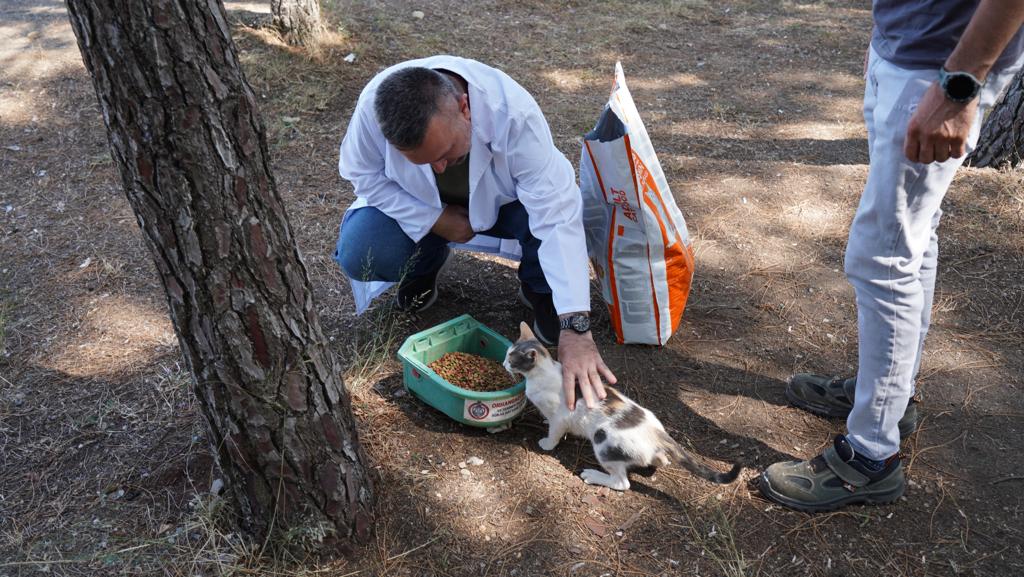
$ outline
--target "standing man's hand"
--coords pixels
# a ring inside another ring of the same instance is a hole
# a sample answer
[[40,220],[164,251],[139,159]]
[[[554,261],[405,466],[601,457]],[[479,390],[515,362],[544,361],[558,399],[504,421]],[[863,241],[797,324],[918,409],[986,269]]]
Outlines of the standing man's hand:
[[435,222],[431,229],[432,232],[451,242],[464,243],[472,239],[475,235],[470,223],[468,211],[464,206],[450,204],[445,206],[441,214]]
[[562,365],[563,383],[567,407],[571,410],[575,410],[576,397],[575,392],[577,382],[587,407],[591,409],[595,408],[600,400],[605,398],[606,394],[602,381],[602,376],[610,385],[616,383],[617,379],[601,358],[590,332],[579,334],[571,330],[564,330],[559,334],[558,357]]
[[966,144],[977,111],[978,99],[976,98],[967,103],[958,103],[947,99],[938,83],[934,83],[927,91],[919,103],[908,125],[904,151],[910,161],[923,163],[942,162],[951,157],[957,158],[966,154]]

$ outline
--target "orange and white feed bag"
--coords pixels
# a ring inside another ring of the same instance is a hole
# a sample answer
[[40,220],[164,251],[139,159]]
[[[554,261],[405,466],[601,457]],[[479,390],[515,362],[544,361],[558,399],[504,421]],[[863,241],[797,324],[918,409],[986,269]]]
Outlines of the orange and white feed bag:
[[686,304],[694,271],[692,245],[683,215],[677,206],[647,133],[626,84],[621,64],[617,62],[611,95],[594,129],[585,136],[580,165],[580,186],[583,197],[583,216],[589,255],[596,274],[601,280],[603,297],[609,308],[611,322],[619,343],[665,344],[678,326]]

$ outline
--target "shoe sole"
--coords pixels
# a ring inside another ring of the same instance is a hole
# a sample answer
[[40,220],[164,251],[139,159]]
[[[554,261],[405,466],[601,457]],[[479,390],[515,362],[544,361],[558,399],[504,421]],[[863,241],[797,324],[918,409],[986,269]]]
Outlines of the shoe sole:
[[906,483],[902,484],[894,490],[882,493],[860,495],[852,493],[848,496],[841,499],[819,504],[811,504],[795,501],[773,490],[766,475],[762,473],[758,478],[758,488],[762,495],[771,501],[782,505],[788,508],[808,513],[829,512],[850,505],[860,504],[867,505],[883,505],[895,502],[905,493]]
[[[785,390],[785,395],[787,399],[793,406],[820,416],[832,418],[846,418],[849,414],[850,410],[842,410],[830,405],[817,404],[801,398],[795,395],[788,386]],[[904,425],[899,427],[901,440],[905,439],[915,432],[917,428],[917,423],[915,422],[907,429]]]

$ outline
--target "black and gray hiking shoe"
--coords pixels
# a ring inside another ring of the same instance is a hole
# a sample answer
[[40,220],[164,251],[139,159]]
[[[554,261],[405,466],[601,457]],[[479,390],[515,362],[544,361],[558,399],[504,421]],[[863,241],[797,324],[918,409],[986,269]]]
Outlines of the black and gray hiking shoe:
[[[847,378],[826,376],[808,373],[797,373],[791,377],[785,392],[788,399],[794,406],[822,416],[838,418],[846,418],[852,410],[856,386],[856,376]],[[918,421],[917,399],[912,397],[898,425],[901,439],[905,439],[916,430]]]
[[864,458],[856,454],[843,435],[835,437],[833,444],[820,455],[810,460],[781,462],[769,466],[758,478],[757,485],[760,492],[768,499],[793,509],[808,512],[830,511],[851,504],[881,504],[893,502],[904,494],[906,484],[899,454],[886,459],[878,470],[866,465]]

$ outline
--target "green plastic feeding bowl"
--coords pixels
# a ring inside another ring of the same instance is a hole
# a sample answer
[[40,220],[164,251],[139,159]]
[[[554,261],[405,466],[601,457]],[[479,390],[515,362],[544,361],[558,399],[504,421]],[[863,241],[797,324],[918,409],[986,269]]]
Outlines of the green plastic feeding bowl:
[[448,352],[464,352],[484,357],[502,363],[511,342],[468,315],[463,315],[408,337],[400,348],[397,355],[403,365],[403,378],[406,389],[427,404],[442,412],[454,420],[471,426],[491,428],[503,427],[522,412],[526,405],[525,380],[506,389],[493,392],[477,392],[454,386],[427,366]]

